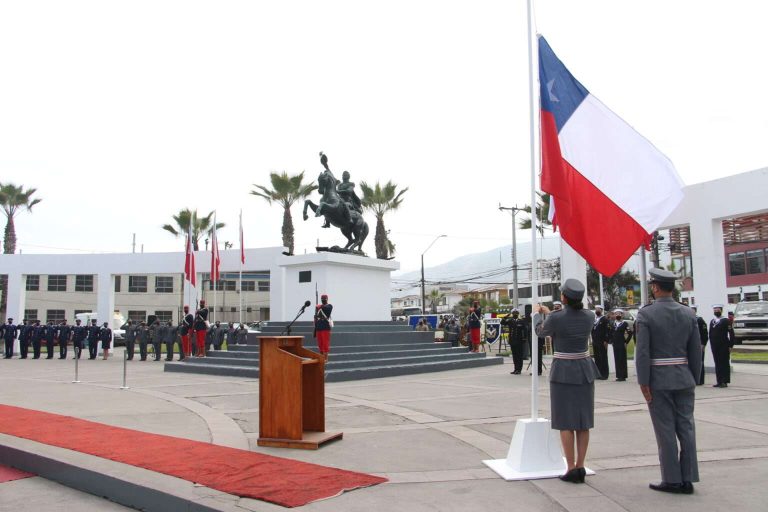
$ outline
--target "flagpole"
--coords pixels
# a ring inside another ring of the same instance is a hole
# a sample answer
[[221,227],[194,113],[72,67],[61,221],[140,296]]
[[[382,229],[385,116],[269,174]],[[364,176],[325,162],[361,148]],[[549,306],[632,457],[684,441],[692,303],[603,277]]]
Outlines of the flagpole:
[[[537,202],[536,181],[540,168],[538,144],[539,137],[538,128],[538,118],[540,114],[540,104],[537,93],[538,79],[538,56],[533,17],[533,0],[527,0],[528,55],[529,87],[529,110],[530,114],[529,127],[531,173],[531,267],[532,271],[531,286],[531,303],[534,308],[538,302],[537,252],[536,241],[537,225],[536,206]],[[533,327],[533,317],[531,318],[531,366],[532,370],[531,403],[531,419],[535,421],[538,417],[539,410],[538,393],[538,338]]]
[[[218,270],[215,259],[218,246],[216,231],[217,215],[214,210],[213,234],[212,238],[211,257],[212,266],[211,271],[211,279],[213,280],[214,296],[214,306],[212,318],[212,322],[216,322],[217,296],[217,277]],[[213,245],[217,246],[214,249]]]
[[242,275],[243,265],[243,257],[244,249],[243,244],[242,209],[240,210],[239,221],[240,236],[241,254],[239,260],[240,261],[239,270],[239,284],[238,289],[240,290],[239,297],[239,324],[242,325],[243,321],[242,307],[243,303]]

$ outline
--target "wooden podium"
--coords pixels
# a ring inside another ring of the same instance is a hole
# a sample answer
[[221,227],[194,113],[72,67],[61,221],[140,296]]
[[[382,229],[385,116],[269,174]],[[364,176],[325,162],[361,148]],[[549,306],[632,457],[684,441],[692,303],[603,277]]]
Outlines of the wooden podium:
[[325,433],[324,377],[324,361],[321,354],[308,350],[302,346],[303,336],[279,336],[265,337],[261,336],[260,341],[259,438],[257,446],[264,446],[286,448],[317,449],[323,444],[343,437],[343,433]]

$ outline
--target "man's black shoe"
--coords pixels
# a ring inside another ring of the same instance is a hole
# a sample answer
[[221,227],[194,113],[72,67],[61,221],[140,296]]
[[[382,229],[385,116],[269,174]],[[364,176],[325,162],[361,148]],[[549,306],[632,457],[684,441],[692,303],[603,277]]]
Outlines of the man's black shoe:
[[616,380],[617,382],[621,382],[626,381],[626,378],[617,378]]
[[685,494],[693,494],[694,492],[694,487],[692,483],[690,482],[683,482],[682,487],[682,493]]
[[[663,482],[656,484],[653,483],[649,484],[649,488],[656,491],[671,493],[682,494],[684,491],[684,485],[681,483],[674,484]],[[692,493],[692,486],[691,491]]]

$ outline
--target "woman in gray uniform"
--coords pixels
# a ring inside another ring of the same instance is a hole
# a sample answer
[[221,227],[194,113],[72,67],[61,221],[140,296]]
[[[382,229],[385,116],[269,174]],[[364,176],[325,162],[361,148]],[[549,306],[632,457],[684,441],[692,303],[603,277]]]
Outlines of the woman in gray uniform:
[[594,313],[583,309],[582,301],[585,291],[584,285],[576,279],[567,279],[561,287],[562,302],[566,305],[564,309],[552,312],[537,329],[537,333],[540,337],[551,336],[553,341],[554,357],[550,373],[550,387],[552,428],[560,431],[561,442],[568,466],[568,472],[560,477],[560,480],[583,484],[586,473],[584,465],[589,439],[589,430],[594,426],[594,381],[600,374],[589,352],[588,341],[594,321]]

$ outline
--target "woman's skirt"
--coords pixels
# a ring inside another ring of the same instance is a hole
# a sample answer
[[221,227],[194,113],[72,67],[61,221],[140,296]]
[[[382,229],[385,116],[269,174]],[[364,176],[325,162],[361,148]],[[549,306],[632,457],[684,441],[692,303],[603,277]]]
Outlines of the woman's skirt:
[[559,430],[587,430],[593,428],[594,424],[594,383],[576,384],[569,384],[554,382],[550,382],[551,419],[552,429]]

